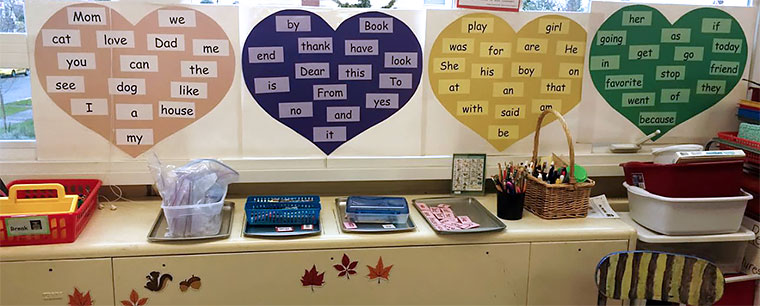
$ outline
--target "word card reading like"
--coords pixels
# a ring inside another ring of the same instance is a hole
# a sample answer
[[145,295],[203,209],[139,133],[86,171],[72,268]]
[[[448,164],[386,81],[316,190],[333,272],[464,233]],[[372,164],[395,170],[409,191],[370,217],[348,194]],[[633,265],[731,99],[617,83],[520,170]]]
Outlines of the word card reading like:
[[[462,16],[444,29],[435,40],[429,58],[429,73],[432,90],[438,100],[449,113],[501,151],[535,131],[538,116],[546,109],[555,109],[564,115],[580,102],[586,41],[586,31],[576,22],[563,16],[548,15],[532,20],[516,33],[508,23],[499,17],[491,14],[480,13]],[[544,120],[544,125],[554,120]]]
[[745,35],[738,22],[726,12],[712,8],[702,8],[691,11],[684,15],[672,25],[657,9],[642,5],[626,6],[617,11],[604,22],[594,37],[589,56],[589,71],[594,84],[598,91],[611,106],[646,134],[660,129],[663,133],[653,139],[657,139],[673,128],[716,104],[732,90],[739,81],[744,71],[748,53]]
[[112,8],[94,4],[77,4],[63,8],[50,17],[41,29],[35,43],[36,72],[43,87],[55,104],[80,123],[103,136],[132,157],[138,156],[163,139],[194,122],[212,110],[226,94],[233,80],[235,60],[231,43],[222,28],[210,17],[196,10],[183,7],[166,7],[151,12],[134,25]]
[[422,51],[417,38],[408,26],[395,17],[380,12],[369,12],[356,15],[342,22],[334,31],[327,22],[314,13],[302,10],[282,10],[265,18],[253,28],[245,42],[242,54],[243,73],[248,90],[260,106],[271,116],[309,140],[328,155],[349,140],[393,115],[407,103],[418,87],[422,72]]

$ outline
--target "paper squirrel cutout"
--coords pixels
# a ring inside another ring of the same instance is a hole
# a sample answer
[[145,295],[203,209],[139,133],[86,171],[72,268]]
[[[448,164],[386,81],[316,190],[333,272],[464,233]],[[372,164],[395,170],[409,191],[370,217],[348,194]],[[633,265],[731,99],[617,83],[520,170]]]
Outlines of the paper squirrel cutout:
[[167,281],[173,281],[173,277],[169,274],[165,274],[161,275],[161,273],[157,271],[151,271],[146,278],[148,281],[144,287],[145,288],[151,291],[157,292],[163,289],[166,285]]

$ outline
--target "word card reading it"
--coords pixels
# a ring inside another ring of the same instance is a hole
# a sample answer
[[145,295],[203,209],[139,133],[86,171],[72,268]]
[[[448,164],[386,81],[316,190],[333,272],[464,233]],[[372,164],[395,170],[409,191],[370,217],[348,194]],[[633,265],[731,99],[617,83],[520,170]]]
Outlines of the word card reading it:
[[664,132],[653,139],[659,138],[679,124],[688,120],[717,103],[731,91],[741,78],[746,64],[748,51],[744,32],[736,20],[720,9],[702,8],[688,12],[672,25],[657,9],[642,5],[623,7],[606,20],[597,32],[590,50],[589,69],[595,87],[612,107],[646,134],[659,129]]
[[[235,63],[228,37],[216,22],[201,12],[191,9],[179,7],[162,8],[149,13],[138,24],[133,25],[113,9],[98,4],[76,4],[61,9],[47,20],[36,40],[35,58],[37,75],[51,99],[73,118],[107,139],[126,153],[134,157],[146,151],[160,141],[207,114],[220,102],[231,85],[233,76],[229,73],[224,74],[219,71],[233,71]],[[111,74],[103,75],[104,70]]]
[[249,91],[260,106],[276,120],[281,122],[313,143],[326,154],[330,154],[344,143],[394,114],[408,102],[418,87],[422,72],[422,52],[417,38],[407,25],[395,17],[380,12],[371,12],[355,15],[342,22],[337,30],[333,30],[322,18],[311,12],[300,10],[284,10],[269,16],[256,25],[250,33],[245,43],[242,56],[243,74]]
[[428,69],[433,92],[440,103],[452,116],[477,133],[500,151],[534,131],[538,115],[546,109],[555,109],[564,114],[580,103],[586,35],[585,29],[572,20],[562,16],[548,15],[531,21],[516,33],[503,19],[491,14],[480,13],[466,15],[449,24],[437,37],[432,47]]

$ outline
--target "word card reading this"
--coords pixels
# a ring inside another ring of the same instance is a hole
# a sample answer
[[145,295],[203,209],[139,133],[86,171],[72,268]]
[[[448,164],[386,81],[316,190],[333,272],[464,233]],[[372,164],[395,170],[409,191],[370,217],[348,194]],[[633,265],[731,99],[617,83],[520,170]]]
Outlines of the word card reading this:
[[326,154],[330,154],[344,143],[391,116],[407,103],[418,87],[422,72],[421,68],[422,52],[417,38],[407,25],[400,20],[387,14],[376,12],[361,13],[344,20],[337,29],[333,29],[319,16],[311,12],[300,10],[283,10],[267,17],[257,24],[249,34],[243,48],[242,65],[246,85],[256,101],[268,114],[308,140]]
[[646,135],[659,129],[664,132],[653,139],[657,139],[679,124],[693,117],[717,103],[734,88],[743,74],[747,58],[747,45],[744,32],[734,18],[720,9],[702,8],[690,11],[672,24],[656,9],[642,4],[622,8],[608,18],[597,32],[590,50],[589,67],[594,85],[607,102]]
[[[500,152],[534,131],[538,115],[545,109],[555,109],[565,114],[580,102],[586,40],[586,32],[579,24],[565,17],[553,15],[542,16],[528,23],[516,33],[506,21],[492,14],[480,13],[464,16],[456,20],[443,29],[434,42],[430,57],[429,72],[432,89],[439,102],[452,116],[477,133]],[[544,103],[551,100],[555,103]]]
[[229,39],[222,28],[210,17],[199,11],[183,7],[169,6],[146,12],[138,24],[132,24],[115,10],[95,3],[68,5],[52,15],[43,25],[35,42],[36,73],[51,99],[73,118],[110,141],[125,153],[135,157],[148,150],[162,140],[204,116],[220,103],[232,83],[233,75],[221,71],[233,71],[236,58],[232,51]]

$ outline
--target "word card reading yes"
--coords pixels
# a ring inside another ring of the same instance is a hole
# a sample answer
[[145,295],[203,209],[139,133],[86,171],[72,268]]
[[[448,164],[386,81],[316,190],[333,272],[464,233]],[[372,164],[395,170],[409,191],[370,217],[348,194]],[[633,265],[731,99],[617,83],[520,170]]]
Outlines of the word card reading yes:
[[577,105],[580,99],[586,36],[586,32],[579,24],[565,17],[553,15],[544,16],[527,23],[517,34],[503,19],[491,14],[471,14],[462,17],[448,25],[436,38],[430,54],[429,73],[432,90],[440,103],[452,116],[477,133],[500,151],[533,132],[538,115],[546,109],[555,109],[564,114]]
[[422,53],[418,40],[409,28],[402,21],[384,13],[370,12],[356,15],[342,22],[337,30],[333,30],[322,18],[311,12],[300,10],[284,10],[269,16],[256,25],[245,42],[242,59],[243,73],[248,89],[258,104],[274,118],[309,140],[327,155],[347,141],[391,116],[405,105],[417,89],[421,75]]
[[743,75],[748,53],[745,35],[738,22],[731,16],[719,9],[703,8],[691,11],[672,24],[657,10],[648,6],[636,5],[624,7],[608,18],[597,32],[590,50],[589,69],[595,87],[611,106],[646,134],[659,129],[666,132],[717,103],[733,89]]

